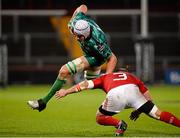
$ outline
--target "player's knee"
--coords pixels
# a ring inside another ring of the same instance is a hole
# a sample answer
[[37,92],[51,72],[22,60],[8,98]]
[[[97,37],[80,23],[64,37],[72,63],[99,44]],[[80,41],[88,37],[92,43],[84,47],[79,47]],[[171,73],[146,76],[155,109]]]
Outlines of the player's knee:
[[150,101],[148,101],[144,104],[138,109],[137,110],[146,114],[150,116],[151,117],[156,118],[154,119],[159,119],[160,113],[160,111],[155,104]]
[[94,71],[88,70],[84,72],[84,77],[88,80],[94,79],[98,77],[100,74],[100,72],[101,70]]
[[66,66],[70,74],[73,75],[80,71],[84,69],[83,65],[80,59],[76,59],[72,61],[71,61],[66,64]]
[[104,123],[103,124],[105,117],[104,115],[97,115],[96,117],[96,121],[99,125],[103,125]]
[[[96,113],[96,122],[100,125],[104,125],[104,121],[105,123],[107,119],[107,116],[103,114],[98,110]],[[102,107],[101,105],[100,107]]]
[[60,79],[63,79],[68,78],[66,77],[70,74],[67,67],[65,66],[67,65],[63,65],[59,71],[59,75]]

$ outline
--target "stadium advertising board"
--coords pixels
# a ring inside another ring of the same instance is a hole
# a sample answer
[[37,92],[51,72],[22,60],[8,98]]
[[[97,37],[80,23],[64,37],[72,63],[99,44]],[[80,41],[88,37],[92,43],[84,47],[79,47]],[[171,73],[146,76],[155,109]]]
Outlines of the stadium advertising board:
[[165,79],[166,83],[173,84],[180,84],[180,69],[169,69],[165,71]]

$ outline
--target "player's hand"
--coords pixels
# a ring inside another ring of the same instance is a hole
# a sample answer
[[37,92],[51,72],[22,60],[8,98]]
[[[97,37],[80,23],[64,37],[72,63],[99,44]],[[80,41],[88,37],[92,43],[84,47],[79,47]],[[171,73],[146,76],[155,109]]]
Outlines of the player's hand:
[[135,110],[131,112],[130,119],[134,121],[136,121],[139,117],[141,113],[142,112],[137,111],[139,110]]
[[59,99],[65,97],[67,95],[67,91],[64,89],[60,89],[62,90],[57,91],[55,95],[56,98]]

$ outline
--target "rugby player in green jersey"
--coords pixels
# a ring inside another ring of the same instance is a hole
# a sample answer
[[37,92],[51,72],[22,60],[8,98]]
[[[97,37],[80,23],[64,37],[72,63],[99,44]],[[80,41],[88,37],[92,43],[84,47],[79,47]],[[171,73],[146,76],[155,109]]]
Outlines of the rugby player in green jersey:
[[80,46],[84,53],[84,56],[82,56],[74,60],[73,60],[62,66],[60,70],[57,78],[46,96],[38,100],[32,100],[28,101],[28,105],[33,109],[35,109],[41,111],[45,109],[46,105],[51,98],[55,95],[56,91],[60,90],[69,75],[73,75],[78,72],[83,71],[84,71],[84,75],[86,79],[93,79],[99,76],[101,69],[101,65],[105,63],[106,62],[107,63],[106,68],[106,73],[111,73],[115,69],[117,61],[116,57],[111,50],[107,42],[105,34],[95,22],[90,18],[86,15],[87,11],[88,10],[86,5],[80,5],[74,12],[71,19],[68,24],[69,29],[71,32],[77,39],[80,45]]

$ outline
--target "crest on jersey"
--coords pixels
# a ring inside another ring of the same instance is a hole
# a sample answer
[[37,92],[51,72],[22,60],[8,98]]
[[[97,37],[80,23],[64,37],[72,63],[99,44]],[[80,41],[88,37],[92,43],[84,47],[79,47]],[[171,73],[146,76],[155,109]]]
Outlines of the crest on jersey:
[[100,51],[103,51],[104,47],[104,46],[100,44],[98,45],[97,46],[98,51],[102,52]]

